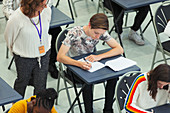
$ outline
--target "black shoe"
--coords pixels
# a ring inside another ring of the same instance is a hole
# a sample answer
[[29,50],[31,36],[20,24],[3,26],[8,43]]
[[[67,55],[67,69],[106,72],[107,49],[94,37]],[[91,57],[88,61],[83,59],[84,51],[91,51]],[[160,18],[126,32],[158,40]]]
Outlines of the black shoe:
[[55,64],[51,64],[50,63],[49,68],[48,70],[52,78],[53,78],[57,79],[58,77],[58,71]]

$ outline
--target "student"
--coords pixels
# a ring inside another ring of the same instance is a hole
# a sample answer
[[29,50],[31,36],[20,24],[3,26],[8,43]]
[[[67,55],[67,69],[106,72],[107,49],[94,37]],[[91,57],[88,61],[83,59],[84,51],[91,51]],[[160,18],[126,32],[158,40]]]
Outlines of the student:
[[[144,7],[140,7],[135,10],[138,10],[137,15],[135,17],[133,26],[132,26],[128,36],[129,39],[133,41],[138,45],[144,45],[144,40],[142,40],[141,36],[135,31],[139,30],[140,27],[146,17],[149,10],[149,6],[142,6]],[[110,3],[109,0],[104,0],[104,3],[106,6],[107,7],[111,10],[111,5],[113,9],[114,19],[114,21],[116,21],[119,15],[123,9],[122,7],[115,3],[110,0],[111,2],[111,4],[108,3]],[[122,39],[123,35],[123,31],[122,28],[123,22],[123,18],[124,14],[122,14],[121,18],[120,16],[118,23],[117,21],[118,29],[116,27],[116,32],[120,31],[119,32],[119,33]]]
[[[107,31],[109,27],[107,16],[101,13],[100,13],[93,15],[90,19],[89,24],[82,27],[79,26],[75,27],[68,31],[66,38],[62,43],[57,56],[57,61],[67,64],[77,66],[85,70],[89,70],[91,68],[91,64],[89,63],[78,61],[71,58],[71,57],[80,55],[82,54],[91,53],[94,51],[95,47],[99,41],[100,40],[102,40],[106,42],[112,49],[109,51],[105,53],[97,55],[92,55],[94,54],[88,55],[86,59],[93,62],[96,61],[113,56],[115,56],[123,53],[123,50],[121,46],[109,35]],[[105,94],[105,100],[104,113],[113,113],[112,104],[113,106],[113,99],[115,90],[115,86],[117,81],[117,78],[113,78],[115,79],[109,80],[107,82]],[[93,102],[92,104],[93,98],[92,89],[92,85],[86,85],[84,89],[83,90],[83,98],[85,106],[85,112],[88,113],[93,113]],[[80,79],[73,75],[76,80],[77,83],[83,83]],[[68,70],[69,75],[74,73],[70,73],[72,72]]]
[[54,106],[54,101],[57,97],[57,92],[52,88],[47,88],[49,89],[45,89],[40,92],[36,95],[32,96],[28,99],[24,100],[21,100],[17,102],[14,104],[13,105],[8,112],[9,113],[57,113],[57,112],[54,107],[53,104]]
[[47,0],[22,0],[21,3],[21,7],[14,11],[7,23],[4,35],[7,45],[11,53],[13,53],[15,61],[17,73],[17,77],[14,84],[14,89],[20,94],[24,97],[25,91],[25,90],[32,76],[33,78],[34,92],[35,96],[41,90],[46,88],[46,84],[48,69],[50,51],[50,47],[51,37],[48,33],[51,17],[51,8],[47,6]]
[[164,33],[168,35],[169,38],[170,36],[170,20],[169,20],[164,30]]
[[[57,79],[58,77],[58,71],[55,64],[56,60],[57,53],[56,52],[56,39],[58,35],[61,31],[61,27],[56,27],[58,28],[50,28],[49,30],[49,34],[52,35],[51,46],[51,51],[49,64],[49,68],[48,70],[51,76],[52,77]],[[10,17],[19,6],[20,8],[20,4],[21,0],[3,0],[3,5],[2,9],[4,14],[7,19],[11,18]],[[48,0],[48,5],[50,8],[53,4],[53,0]]]
[[145,110],[147,109],[162,105],[167,103],[170,99],[170,66],[166,64],[161,64],[152,70],[147,73],[144,73],[138,76],[134,81],[127,96],[125,103],[125,110],[129,112],[130,113],[153,113],[153,110],[152,112]]

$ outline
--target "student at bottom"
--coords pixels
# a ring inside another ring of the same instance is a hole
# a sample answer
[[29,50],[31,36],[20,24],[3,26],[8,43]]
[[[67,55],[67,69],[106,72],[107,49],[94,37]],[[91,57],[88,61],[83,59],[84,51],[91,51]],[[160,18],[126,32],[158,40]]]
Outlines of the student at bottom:
[[24,100],[21,100],[17,102],[14,104],[13,105],[10,109],[8,113],[57,113],[57,112],[54,107],[53,104],[54,106],[54,101],[57,97],[57,92],[52,88],[47,88],[49,89],[45,89],[41,91],[36,95],[32,96],[28,99]]

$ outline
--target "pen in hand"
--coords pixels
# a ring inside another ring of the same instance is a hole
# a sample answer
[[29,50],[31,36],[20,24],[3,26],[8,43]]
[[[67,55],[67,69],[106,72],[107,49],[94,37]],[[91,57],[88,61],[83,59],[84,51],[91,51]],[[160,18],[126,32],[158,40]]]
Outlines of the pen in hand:
[[83,58],[85,62],[89,64],[89,62],[84,58]]

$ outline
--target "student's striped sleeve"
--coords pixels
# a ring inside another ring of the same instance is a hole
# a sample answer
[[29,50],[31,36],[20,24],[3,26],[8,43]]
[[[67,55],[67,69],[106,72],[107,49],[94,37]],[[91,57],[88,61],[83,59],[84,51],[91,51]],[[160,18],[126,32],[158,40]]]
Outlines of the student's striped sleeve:
[[147,113],[147,111],[141,109],[137,106],[136,106],[134,101],[136,100],[132,100],[138,97],[137,96],[139,93],[138,88],[137,88],[140,83],[144,81],[146,81],[146,79],[144,75],[145,74],[140,74],[142,75],[137,76],[134,81],[133,84],[132,84],[128,94],[125,102],[125,106],[124,106],[126,111],[128,111],[130,113]]

